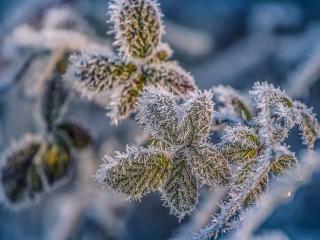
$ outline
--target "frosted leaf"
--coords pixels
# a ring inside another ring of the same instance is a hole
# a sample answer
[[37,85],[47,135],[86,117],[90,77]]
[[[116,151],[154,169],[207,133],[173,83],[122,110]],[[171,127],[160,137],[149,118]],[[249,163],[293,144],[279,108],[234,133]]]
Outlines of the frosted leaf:
[[238,142],[242,144],[243,145],[253,145],[257,147],[255,148],[259,148],[261,146],[261,142],[259,137],[253,128],[248,128],[250,127],[239,125],[237,125],[233,127],[228,127],[225,129],[225,133],[226,133],[222,138],[224,142]]
[[195,85],[193,77],[178,65],[176,63],[166,62],[168,63],[157,64],[153,64],[143,67],[143,73],[146,77],[148,84],[158,84],[167,88],[171,91],[180,96],[184,96],[189,92],[191,92],[197,89],[196,85]]
[[301,131],[306,144],[307,144],[309,148],[313,148],[314,146],[315,141],[319,138],[320,134],[320,130],[319,124],[317,120],[314,116],[306,115],[308,114],[303,114],[302,119],[302,123],[300,129]]
[[266,174],[264,174],[260,176],[253,182],[255,183],[252,187],[248,192],[243,202],[243,207],[246,208],[250,207],[255,204],[257,200],[261,195],[263,193],[267,190],[268,186],[268,180],[269,182],[268,175]]
[[280,143],[284,141],[288,136],[289,132],[290,129],[286,126],[282,124],[278,123],[273,123],[272,126],[272,141],[275,143]]
[[229,184],[231,177],[231,173],[227,161],[221,153],[213,146],[208,144],[203,144],[205,145],[200,145],[193,148],[188,148],[186,154],[190,164],[192,167],[192,171],[195,176],[204,184],[213,187],[220,186],[218,185],[226,186]]
[[284,152],[278,153],[276,157],[271,160],[270,168],[270,172],[275,175],[277,176],[282,175],[286,171],[291,168],[297,166],[297,160],[294,153],[293,153],[288,150],[287,150]]
[[136,74],[137,68],[134,64],[129,63],[125,63],[115,57],[109,55],[94,53],[81,53],[83,54],[73,55],[70,58],[70,63],[68,71],[65,75],[65,79],[79,92],[83,95],[90,98],[94,95],[99,93],[113,88],[131,79]]
[[129,81],[123,84],[123,85],[118,92],[116,90],[112,97],[112,101],[108,107],[109,111],[107,115],[111,118],[112,123],[117,124],[118,122],[119,121],[124,119],[128,117],[131,113],[135,111],[138,99],[142,91],[144,86],[144,82],[142,78],[136,77],[136,78]]
[[161,20],[162,15],[158,7],[158,3],[154,0],[114,0],[109,8],[114,30],[116,40],[115,45],[119,47],[120,53],[122,55],[127,59],[133,59],[142,60],[151,56],[159,44],[164,31]]
[[170,208],[172,213],[176,215],[181,219],[187,214],[190,214],[194,210],[196,205],[198,201],[198,186],[196,177],[192,173],[191,167],[188,163],[187,157],[184,152],[180,152],[174,157],[172,169],[165,184],[163,188],[163,197]]
[[226,111],[236,115],[241,118],[245,120],[250,120],[253,116],[253,111],[247,99],[243,96],[237,91],[231,87],[229,86],[218,85],[218,86],[212,88],[214,98],[221,104],[222,104]]
[[293,106],[293,102],[289,96],[283,91],[279,88],[274,88],[273,84],[269,84],[266,82],[256,82],[253,87],[252,91],[250,91],[250,94],[253,98],[260,109],[266,106],[270,107],[274,107],[278,105],[281,105],[287,108],[291,108]]
[[308,147],[308,148],[312,149],[314,146],[315,141],[320,138],[320,126],[319,122],[316,117],[317,116],[313,113],[312,109],[310,109],[304,104],[300,102],[296,101],[295,106],[300,114],[300,120],[298,123],[300,126],[300,130],[305,143]]
[[182,106],[185,110],[183,113],[183,117],[181,122],[179,125],[179,132],[182,136],[184,140],[187,144],[193,144],[201,142],[207,139],[209,134],[213,116],[213,108],[212,95],[210,91],[200,92],[191,94],[190,99]]
[[176,111],[177,109],[176,98],[173,94],[161,89],[150,87],[145,90],[140,98],[139,97],[137,120],[139,124],[152,134],[152,135],[169,143],[175,143],[179,142],[178,125],[178,115]]
[[149,59],[148,63],[151,64],[160,64],[165,62],[169,60],[171,57],[173,53],[173,51],[169,45],[170,44],[164,43],[160,43],[160,44],[155,51],[152,57],[152,58]]
[[119,153],[113,158],[106,156],[106,160],[110,162],[101,166],[97,173],[97,180],[102,184],[107,184],[117,191],[124,194],[133,199],[139,199],[145,194],[152,191],[157,190],[162,187],[168,176],[172,167],[170,157],[160,151],[142,148],[127,147],[126,153]]
[[242,186],[245,182],[249,176],[250,176],[257,166],[258,165],[255,159],[250,159],[250,160],[244,163],[240,168],[240,169],[237,173],[234,178],[234,183],[238,186]]
[[35,163],[35,159],[41,147],[41,143],[40,138],[33,136],[26,135],[21,141],[13,146],[6,152],[2,158],[0,175],[1,179],[1,189],[4,199],[9,204],[21,204],[29,200],[34,200],[38,195],[44,191],[44,188],[40,174],[37,168]]
[[244,163],[249,160],[252,159],[257,156],[258,152],[256,146],[252,145],[244,145],[239,142],[235,143],[226,143],[222,145],[221,150],[221,151],[225,158],[227,158],[231,163],[238,164]]
[[143,146],[148,147],[155,148],[161,150],[165,150],[170,148],[170,145],[165,143],[162,141],[156,138],[150,137],[152,138],[147,139],[147,140]]
[[223,155],[231,162],[238,164],[243,163],[257,156],[262,147],[262,145],[259,137],[252,128],[247,127],[238,125],[238,126],[226,128],[226,135],[223,136],[223,142],[221,148]]

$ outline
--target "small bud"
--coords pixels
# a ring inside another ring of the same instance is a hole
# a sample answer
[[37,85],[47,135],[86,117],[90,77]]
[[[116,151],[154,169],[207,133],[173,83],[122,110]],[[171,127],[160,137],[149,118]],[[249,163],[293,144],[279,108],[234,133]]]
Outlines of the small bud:
[[169,45],[170,44],[165,43],[161,43],[156,50],[154,54],[150,59],[148,62],[148,64],[160,64],[165,62],[169,60],[171,57],[173,53],[173,51]]

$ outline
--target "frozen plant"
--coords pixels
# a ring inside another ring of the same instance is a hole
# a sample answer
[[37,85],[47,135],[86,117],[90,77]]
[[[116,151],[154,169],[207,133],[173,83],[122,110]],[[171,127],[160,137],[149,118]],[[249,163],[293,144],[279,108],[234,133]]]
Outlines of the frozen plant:
[[131,199],[139,199],[145,194],[159,189],[167,205],[171,208],[171,212],[181,218],[195,209],[198,199],[200,185],[207,185],[211,187],[222,185],[226,186],[230,179],[230,170],[227,161],[215,145],[208,142],[213,109],[212,96],[211,92],[194,92],[184,104],[177,105],[177,98],[171,93],[162,89],[148,88],[139,99],[137,120],[140,125],[153,136],[154,142],[148,147],[127,147],[126,153],[116,153],[115,157],[105,156],[105,162],[97,172],[97,179],[100,184],[107,184],[119,192],[124,194]]
[[[262,196],[259,200],[257,206],[251,209],[246,214],[246,219],[239,229],[234,235],[232,239],[237,240],[252,240],[256,239],[254,235],[255,232],[258,228],[266,219],[278,206],[284,202],[289,201],[295,192],[302,186],[307,183],[314,174],[318,171],[320,167],[319,156],[319,152],[310,152],[302,154],[301,158],[303,161],[303,165],[299,168],[289,172],[279,181],[275,185],[270,191]],[[268,233],[264,235],[270,235],[270,232],[266,232]],[[270,236],[267,237],[270,239]]]
[[225,200],[222,202],[220,212],[214,216],[209,226],[194,236],[194,239],[209,239],[210,237],[217,238],[222,234],[237,227],[242,220],[247,209],[255,204],[260,195],[268,189],[269,178],[274,176],[279,177],[289,170],[297,166],[297,160],[294,153],[289,150],[289,146],[285,145],[284,142],[288,135],[289,131],[294,125],[299,124],[303,140],[312,149],[315,141],[320,135],[320,130],[318,121],[312,111],[299,101],[294,101],[283,91],[270,84],[256,82],[250,94],[258,111],[256,115],[250,122],[243,122],[243,124],[226,128],[221,143],[221,151],[233,167],[232,180],[228,194]]
[[45,89],[41,103],[39,120],[40,124],[43,128],[39,135],[33,135],[27,134],[17,143],[13,144],[3,155],[1,161],[0,173],[1,199],[8,207],[17,208],[26,206],[29,203],[35,202],[41,195],[55,186],[60,185],[69,174],[75,158],[75,150],[84,148],[90,143],[91,139],[90,133],[80,124],[74,121],[64,120],[62,117],[68,101],[69,94],[63,86],[61,78],[55,76],[47,80]]
[[[236,123],[224,126],[220,143],[212,144],[208,138],[211,130],[216,121],[215,116],[222,113],[213,110],[212,91],[198,91],[191,93],[186,101],[177,105],[177,96],[161,88],[147,88],[143,93],[138,103],[137,123],[152,135],[153,141],[146,147],[128,147],[125,153],[117,152],[115,157],[105,156],[105,162],[97,172],[96,178],[100,184],[106,184],[131,199],[140,199],[143,195],[152,191],[159,190],[172,212],[180,218],[194,210],[198,201],[198,186],[207,185],[214,189],[218,186],[227,186],[229,190],[220,207],[220,213],[216,214],[208,227],[193,237],[197,239],[206,239],[219,236],[223,233],[238,226],[243,218],[243,212],[255,204],[260,195],[267,190],[270,177],[278,177],[297,166],[297,160],[294,154],[284,142],[291,128],[298,123],[305,143],[311,148],[319,137],[319,124],[312,111],[299,101],[293,101],[285,92],[271,84],[256,82],[250,94],[256,110],[251,110],[250,102],[233,89],[229,87],[222,87],[214,88],[213,92],[220,94],[216,98],[224,112],[226,108],[230,117],[241,119]],[[249,111],[251,116],[248,121]]]
[[117,54],[106,54],[100,51],[96,52],[89,51],[73,55],[70,59],[70,65],[65,78],[75,89],[83,95],[90,98],[99,94],[110,93],[112,99],[108,107],[110,110],[109,115],[113,123],[126,118],[135,110],[138,99],[145,86],[156,85],[165,86],[177,95],[182,96],[196,89],[192,76],[184,70],[175,62],[169,60],[172,54],[172,51],[167,43],[162,42],[162,37],[165,31],[161,20],[162,16],[158,4],[156,0],[113,0],[109,8],[110,21],[113,26],[111,33],[114,33],[115,37],[114,45],[117,50]]

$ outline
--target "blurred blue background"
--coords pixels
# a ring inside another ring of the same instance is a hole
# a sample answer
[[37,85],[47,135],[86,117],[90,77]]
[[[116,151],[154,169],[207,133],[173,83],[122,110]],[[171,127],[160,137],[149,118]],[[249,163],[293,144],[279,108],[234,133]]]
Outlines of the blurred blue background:
[[[295,89],[291,81],[295,76],[296,69],[313,57],[320,70],[320,55],[313,55],[320,46],[320,0],[277,1],[231,0],[161,0],[161,5],[167,30],[166,39],[175,51],[174,58],[180,62],[182,66],[193,74],[200,88],[209,88],[213,85],[220,84],[230,85],[245,91],[249,89],[255,81],[268,81],[284,88],[291,94],[304,101],[320,115],[320,73],[307,84],[303,85],[304,89]],[[76,226],[72,226],[72,230],[67,239],[77,240],[124,239],[130,240],[159,239],[167,239],[175,232],[179,225],[186,223],[188,219],[179,223],[162,204],[158,194],[151,194],[140,202],[116,204],[112,202],[108,211],[113,212],[110,216],[112,224],[106,226],[102,224],[101,218],[109,216],[107,211],[105,216],[99,216],[90,208],[77,216]],[[24,210],[16,212],[0,206],[0,240],[27,240],[50,239],[48,233],[53,232],[57,224],[65,218],[58,211],[67,211],[78,200],[76,195],[69,199],[68,194],[75,188],[74,181],[51,194],[38,204]],[[105,34],[108,29],[106,22],[107,0],[0,0],[0,44],[13,29],[23,23],[37,24],[43,17],[47,9],[57,6],[70,5],[89,22],[93,30],[102,38],[113,40]],[[320,239],[320,173],[317,173],[309,183],[302,187],[290,201],[277,208],[258,231],[273,230],[281,230],[291,239],[297,240]],[[104,110],[85,102],[74,103],[73,113],[84,118],[90,113],[91,119],[95,117],[97,129],[106,129],[99,138],[114,143],[119,148],[123,148],[125,144],[134,142],[134,133],[138,132],[133,121],[122,124],[116,129],[110,126],[104,114]],[[30,128],[30,124],[9,120],[19,115],[19,109],[27,109],[29,104],[22,100],[17,100],[13,90],[3,90],[0,97],[1,139],[1,151],[5,150],[11,140],[20,136]],[[287,142],[298,153],[303,147],[300,143],[297,129],[295,129]],[[6,81],[6,63],[0,56],[0,80]],[[101,150],[98,154],[98,161],[106,152],[105,145],[101,144]],[[118,226],[112,229],[113,224]]]

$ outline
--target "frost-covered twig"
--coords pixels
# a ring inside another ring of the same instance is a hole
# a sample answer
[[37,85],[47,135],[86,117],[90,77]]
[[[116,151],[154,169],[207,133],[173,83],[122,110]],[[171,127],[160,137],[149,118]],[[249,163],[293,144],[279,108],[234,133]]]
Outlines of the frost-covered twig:
[[320,168],[319,153],[315,152],[309,152],[302,155],[301,158],[302,160],[301,167],[294,170],[290,172],[275,184],[272,187],[270,191],[262,196],[258,202],[256,207],[250,209],[246,215],[245,219],[246,219],[240,228],[235,234],[233,239],[242,240],[247,240],[254,239],[254,232],[273,211],[276,208],[282,203],[286,201],[290,200],[296,191],[304,184],[309,181],[313,174],[319,171]]
[[[242,220],[246,209],[254,204],[261,194],[267,190],[270,176],[278,176],[283,174],[289,169],[297,165],[297,161],[294,153],[289,150],[287,146],[283,144],[289,130],[296,124],[300,125],[305,139],[313,139],[306,142],[311,149],[315,139],[319,138],[319,128],[318,123],[312,112],[299,102],[293,100],[283,91],[267,83],[256,83],[253,89],[250,93],[254,101],[258,111],[257,117],[254,117],[254,124],[250,126],[234,126],[226,129],[226,134],[223,138],[222,145],[222,151],[229,161],[237,166],[235,175],[231,183],[231,187],[227,197],[222,203],[220,213],[215,215],[209,226],[194,236],[194,239],[208,239],[212,237],[216,239],[224,233],[237,227]],[[310,129],[304,124],[305,118],[309,119],[308,122],[313,122]],[[309,138],[309,134],[314,137]]]

